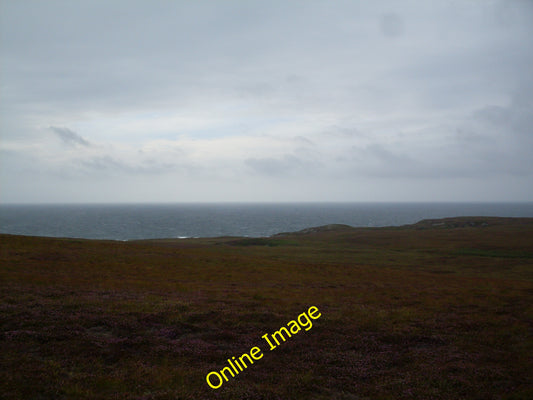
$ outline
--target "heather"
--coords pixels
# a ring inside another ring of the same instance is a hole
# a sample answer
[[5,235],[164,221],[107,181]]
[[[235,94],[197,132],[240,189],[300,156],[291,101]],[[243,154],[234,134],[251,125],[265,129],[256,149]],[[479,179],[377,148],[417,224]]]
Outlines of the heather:
[[[533,398],[533,337],[533,219],[477,217],[424,221],[414,225],[391,228],[356,228],[334,225],[266,238],[222,238],[117,242],[0,235],[0,397],[7,399],[507,399]],[[224,367],[227,359],[264,344],[260,336],[278,329],[311,306],[317,306],[322,314],[310,330],[299,333],[271,352],[265,346],[263,358],[215,391],[206,384],[205,376]]]

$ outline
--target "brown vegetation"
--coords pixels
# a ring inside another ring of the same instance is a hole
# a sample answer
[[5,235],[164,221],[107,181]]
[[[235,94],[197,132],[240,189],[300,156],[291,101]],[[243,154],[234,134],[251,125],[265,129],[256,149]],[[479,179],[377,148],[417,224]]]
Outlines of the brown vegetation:
[[[6,399],[470,399],[533,399],[533,337],[533,219],[506,219],[477,217],[426,221],[405,227],[359,229],[339,226],[256,239],[224,238],[122,242],[43,238],[0,235],[0,397]],[[260,336],[275,331],[314,304],[322,314],[310,330],[298,334],[270,353]],[[215,391],[205,381],[206,373],[224,368],[227,358],[241,355],[254,346],[261,346],[265,356]]]

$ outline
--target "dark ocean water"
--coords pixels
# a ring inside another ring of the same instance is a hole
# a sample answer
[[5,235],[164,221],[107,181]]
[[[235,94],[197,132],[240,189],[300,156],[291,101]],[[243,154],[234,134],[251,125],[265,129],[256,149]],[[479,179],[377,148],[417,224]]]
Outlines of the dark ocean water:
[[282,232],[295,231],[310,227],[336,223],[362,227],[396,226],[418,222],[423,219],[462,216],[533,217],[533,203],[339,203],[318,203],[314,204],[176,204],[154,205],[147,204],[127,205],[0,205],[0,232],[21,235],[123,240],[158,238],[235,236],[263,237]]

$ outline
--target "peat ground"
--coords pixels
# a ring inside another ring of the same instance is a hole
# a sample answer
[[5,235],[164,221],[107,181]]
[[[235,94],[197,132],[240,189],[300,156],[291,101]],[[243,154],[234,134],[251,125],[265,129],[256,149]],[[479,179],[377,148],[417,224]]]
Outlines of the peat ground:
[[[121,242],[0,235],[0,399],[432,399],[533,399],[533,219],[465,217],[426,221],[404,227],[378,228],[323,227],[265,238],[222,238]],[[206,384],[206,374],[227,367],[227,359],[247,352],[258,345],[265,355],[215,391]],[[261,336],[278,330],[312,306],[317,306],[322,315],[309,330],[301,330],[271,352]]]

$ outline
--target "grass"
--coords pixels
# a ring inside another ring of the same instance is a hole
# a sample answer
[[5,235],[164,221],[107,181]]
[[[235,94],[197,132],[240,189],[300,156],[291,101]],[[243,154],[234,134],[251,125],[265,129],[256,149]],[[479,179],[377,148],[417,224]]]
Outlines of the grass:
[[521,251],[509,251],[477,249],[471,249],[465,248],[467,249],[461,249],[457,251],[457,254],[462,255],[469,255],[485,257],[506,258],[533,258],[533,253],[529,252]]
[[[0,235],[0,399],[453,399],[528,399],[532,397],[533,355],[533,219],[459,218],[422,222],[408,227],[352,229],[342,226],[259,239],[225,238],[123,242],[43,238]],[[254,346],[260,346],[265,356],[215,391],[207,386],[205,374],[222,369],[229,357],[240,355]],[[314,304],[322,314],[309,331],[300,332],[270,353],[261,335],[276,331]]]

